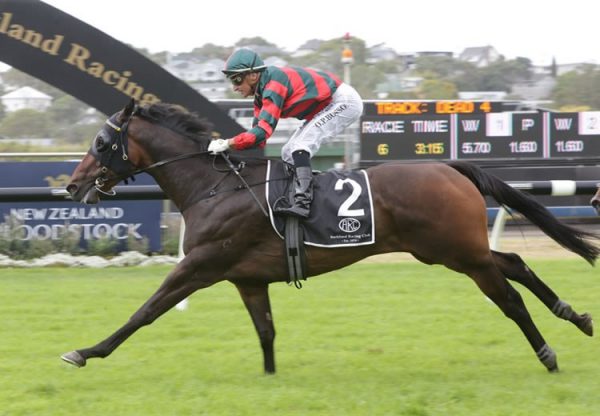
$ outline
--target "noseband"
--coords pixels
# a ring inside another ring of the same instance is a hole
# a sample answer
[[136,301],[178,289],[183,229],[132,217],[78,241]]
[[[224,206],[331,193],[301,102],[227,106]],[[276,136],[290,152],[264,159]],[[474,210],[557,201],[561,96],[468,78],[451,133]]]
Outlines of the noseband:
[[[117,113],[111,116],[97,135],[88,152],[96,159],[101,166],[101,175],[95,179],[95,189],[100,193],[111,196],[116,194],[115,190],[105,191],[101,189],[108,180],[124,180],[127,185],[127,178],[135,179],[135,175],[177,161],[208,154],[208,150],[180,155],[156,162],[144,168],[137,168],[130,160],[128,154],[128,128],[131,121],[138,111],[137,103],[125,122],[119,125]],[[238,167],[234,166],[226,152],[218,154],[224,159],[228,167],[227,172],[234,172],[243,185],[243,188],[247,189],[266,217],[268,217],[268,213],[250,186],[241,175],[240,171],[244,165],[243,161]],[[106,175],[110,169],[116,176],[107,179]],[[213,169],[217,170],[213,163]]]
[[[128,128],[131,121],[137,114],[138,108],[137,103],[125,123],[119,124],[117,113],[106,120],[105,124],[98,134],[88,152],[96,159],[101,166],[101,174],[95,181],[95,187],[98,192],[111,196],[116,194],[114,190],[108,192],[101,189],[105,183],[111,180],[124,181],[127,185],[127,179],[135,180],[135,175],[177,161],[208,154],[208,150],[179,155],[156,162],[144,168],[138,168],[130,161],[128,153]],[[112,177],[106,177],[109,170],[117,174]]]
[[[97,136],[88,152],[100,163],[102,175],[95,179],[95,188],[100,192],[109,195],[115,195],[114,190],[109,192],[104,191],[100,188],[110,179],[125,179],[129,177],[133,178],[136,173],[136,168],[129,159],[128,152],[128,137],[127,133],[130,122],[136,114],[138,108],[136,104],[134,109],[125,122],[119,125],[116,114],[107,119],[104,126]],[[109,169],[118,176],[114,178],[106,178]]]

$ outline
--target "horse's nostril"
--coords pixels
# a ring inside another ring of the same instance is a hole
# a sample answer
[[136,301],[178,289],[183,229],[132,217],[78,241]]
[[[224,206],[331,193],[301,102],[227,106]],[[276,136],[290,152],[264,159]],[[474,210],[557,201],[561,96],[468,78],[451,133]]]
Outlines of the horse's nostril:
[[77,190],[78,188],[76,184],[70,183],[72,184],[67,185],[66,189],[70,194],[74,194]]

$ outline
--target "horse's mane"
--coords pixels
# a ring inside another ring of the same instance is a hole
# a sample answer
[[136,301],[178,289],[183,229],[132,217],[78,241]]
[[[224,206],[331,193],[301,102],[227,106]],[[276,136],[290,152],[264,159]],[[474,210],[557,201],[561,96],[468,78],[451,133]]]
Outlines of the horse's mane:
[[190,112],[185,108],[179,105],[161,102],[139,107],[137,114],[147,120],[168,128],[173,131],[198,142],[205,144],[210,135],[213,127],[211,123],[206,120],[199,117],[196,113]]
[[[179,105],[159,102],[153,104],[141,106],[138,109],[137,115],[151,122],[167,128],[190,139],[203,146],[204,151],[211,138],[211,134],[213,130],[213,124],[194,113]],[[247,163],[263,165],[269,158],[259,157],[246,157],[235,155],[231,155],[231,160],[236,163],[243,160]]]

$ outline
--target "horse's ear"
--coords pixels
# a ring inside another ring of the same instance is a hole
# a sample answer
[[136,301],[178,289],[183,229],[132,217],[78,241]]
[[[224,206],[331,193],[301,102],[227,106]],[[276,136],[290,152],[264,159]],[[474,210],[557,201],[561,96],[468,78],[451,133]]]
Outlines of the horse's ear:
[[134,99],[132,98],[123,110],[122,115],[125,117],[123,118],[128,118],[133,112],[136,106],[136,103]]

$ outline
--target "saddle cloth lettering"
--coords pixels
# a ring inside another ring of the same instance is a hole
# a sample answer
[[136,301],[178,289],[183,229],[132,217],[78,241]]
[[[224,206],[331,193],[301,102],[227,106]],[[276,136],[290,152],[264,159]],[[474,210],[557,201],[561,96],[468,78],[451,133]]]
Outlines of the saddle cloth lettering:
[[[309,218],[301,222],[304,232],[305,244],[322,247],[342,247],[366,245],[375,243],[375,236],[373,204],[368,177],[364,170],[350,172],[328,171],[313,177],[313,190],[314,195]],[[283,196],[287,199],[288,191],[287,185],[292,186],[285,172],[285,166],[282,162],[268,161],[266,195],[272,227],[283,240],[285,217],[273,215],[272,209],[277,199]]]

